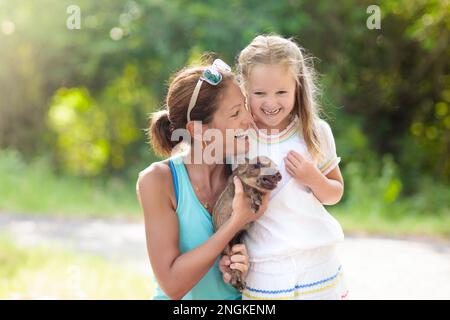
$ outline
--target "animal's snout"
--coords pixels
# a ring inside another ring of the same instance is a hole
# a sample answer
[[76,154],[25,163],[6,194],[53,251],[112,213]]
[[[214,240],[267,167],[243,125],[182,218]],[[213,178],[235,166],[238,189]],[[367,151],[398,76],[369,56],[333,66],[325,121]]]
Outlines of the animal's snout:
[[277,172],[275,175],[275,178],[277,182],[281,181],[282,177],[283,176],[279,173],[281,172]]
[[260,177],[259,181],[263,187],[270,190],[274,189],[277,185],[277,184],[281,179],[282,178],[280,173],[277,170],[274,174],[268,175],[264,175]]
[[271,175],[267,176],[267,175],[262,177],[262,181],[265,183],[276,183],[281,180],[281,175],[278,171],[277,174],[273,175]]

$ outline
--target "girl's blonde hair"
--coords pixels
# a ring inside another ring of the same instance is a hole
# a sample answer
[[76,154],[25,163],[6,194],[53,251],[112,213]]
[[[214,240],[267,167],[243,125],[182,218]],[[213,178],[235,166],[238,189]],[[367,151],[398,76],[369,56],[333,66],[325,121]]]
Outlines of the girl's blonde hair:
[[241,51],[238,57],[238,70],[240,83],[245,87],[253,67],[263,64],[281,64],[287,67],[294,77],[296,81],[296,95],[295,104],[293,112],[298,115],[304,139],[306,143],[308,150],[314,161],[319,162],[322,157],[319,144],[317,123],[318,125],[320,107],[316,100],[318,92],[315,82],[315,75],[312,62],[312,58],[303,56],[302,49],[292,38],[287,39],[277,35],[259,35],[253,39],[249,45]]

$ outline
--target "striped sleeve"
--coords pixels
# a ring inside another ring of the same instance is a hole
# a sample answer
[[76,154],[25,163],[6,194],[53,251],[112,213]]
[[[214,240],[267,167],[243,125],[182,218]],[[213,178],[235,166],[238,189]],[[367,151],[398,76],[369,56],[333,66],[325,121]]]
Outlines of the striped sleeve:
[[319,162],[318,167],[321,172],[326,175],[334,169],[340,162],[341,158],[337,156],[336,148],[334,139],[332,131],[328,123],[323,120],[319,120],[318,127],[318,135],[321,151],[323,155],[322,161]]

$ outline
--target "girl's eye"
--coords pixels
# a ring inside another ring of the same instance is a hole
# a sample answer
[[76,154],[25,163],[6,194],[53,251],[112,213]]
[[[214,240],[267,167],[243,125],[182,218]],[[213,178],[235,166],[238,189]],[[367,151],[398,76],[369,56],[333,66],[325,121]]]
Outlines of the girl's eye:
[[261,92],[257,91],[259,92],[256,92],[253,94],[258,95],[262,95],[265,93]]
[[277,94],[283,94],[287,93],[287,91],[278,91]]

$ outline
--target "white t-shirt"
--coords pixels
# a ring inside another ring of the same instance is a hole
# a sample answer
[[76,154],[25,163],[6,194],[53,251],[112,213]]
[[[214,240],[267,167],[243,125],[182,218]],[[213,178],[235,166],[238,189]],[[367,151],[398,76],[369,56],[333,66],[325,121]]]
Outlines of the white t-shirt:
[[[340,224],[328,212],[310,189],[299,182],[287,173],[283,160],[289,151],[293,150],[310,160],[312,159],[301,133],[298,117],[284,131],[276,135],[266,135],[262,132],[249,134],[250,149],[248,154],[249,160],[258,155],[263,155],[268,157],[277,164],[279,170],[283,177],[276,189],[272,191],[267,210],[249,229],[244,239],[251,262],[270,260],[295,254],[301,250],[307,250],[334,244],[344,239],[344,235]],[[323,174],[327,174],[338,165],[340,159],[336,154],[336,147],[330,126],[324,120],[320,120],[316,123],[318,130],[320,146],[324,159],[317,165]]]

